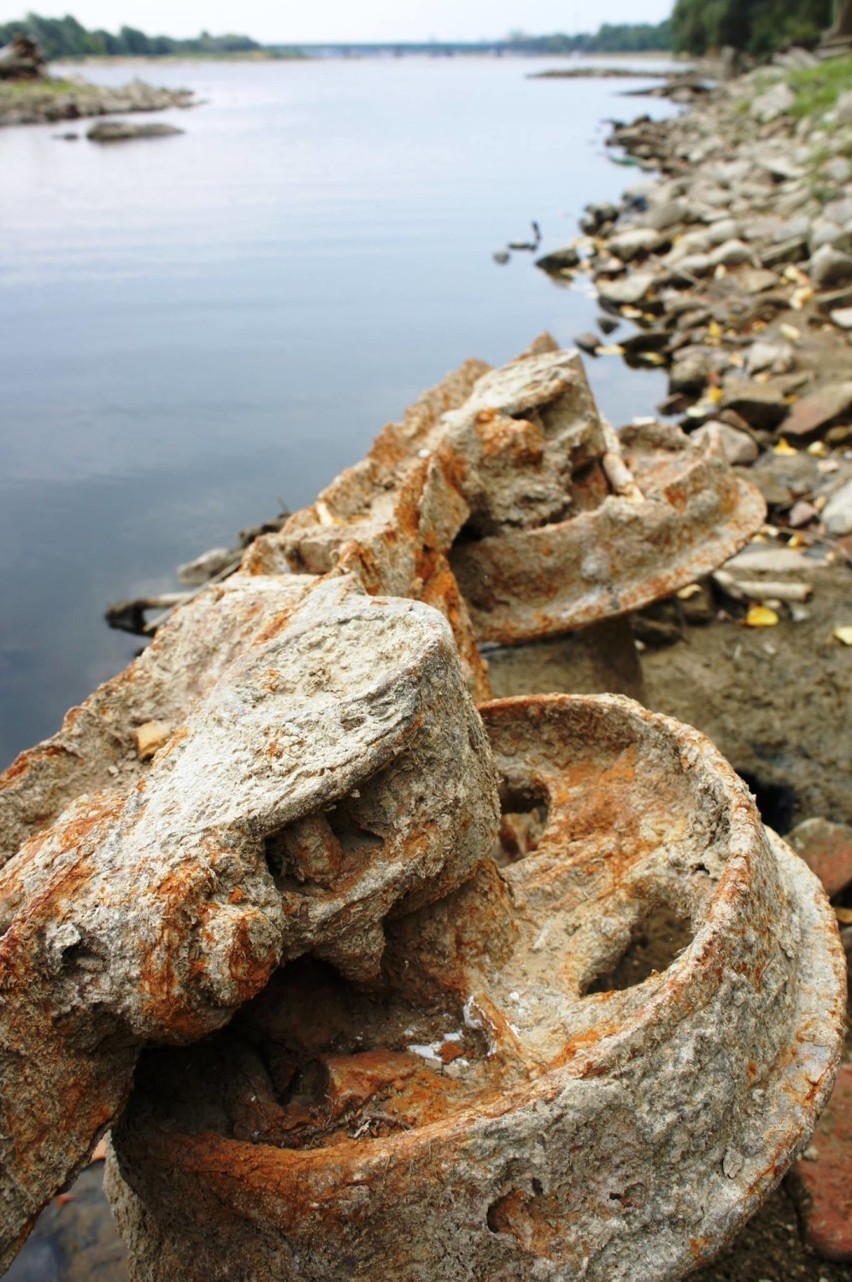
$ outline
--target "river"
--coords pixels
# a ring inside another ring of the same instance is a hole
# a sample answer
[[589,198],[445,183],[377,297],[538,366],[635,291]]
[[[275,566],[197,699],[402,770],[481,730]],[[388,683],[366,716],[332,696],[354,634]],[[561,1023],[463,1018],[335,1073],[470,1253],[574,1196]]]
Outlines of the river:
[[[541,224],[543,253],[572,239],[584,203],[617,195],[638,173],[614,165],[605,147],[605,118],[672,111],[664,101],[620,97],[639,81],[529,79],[549,62],[483,57],[104,65],[85,68],[88,79],[118,84],[134,76],[195,89],[206,105],[158,116],[185,129],[185,136],[103,147],[86,141],[84,121],[75,143],[57,139],[67,125],[0,129],[0,583],[0,765],[57,728],[65,710],[125,664],[140,642],[108,630],[101,617],[108,601],[174,588],[173,567],[212,546],[231,545],[239,528],[307,503],[340,469],[360,457],[380,427],[468,355],[503,363],[545,328],[566,345],[598,315],[587,284],[566,290],[535,269],[527,252],[500,267],[491,254]],[[665,392],[664,375],[628,371],[616,357],[587,362],[600,406],[616,424],[649,412]]]

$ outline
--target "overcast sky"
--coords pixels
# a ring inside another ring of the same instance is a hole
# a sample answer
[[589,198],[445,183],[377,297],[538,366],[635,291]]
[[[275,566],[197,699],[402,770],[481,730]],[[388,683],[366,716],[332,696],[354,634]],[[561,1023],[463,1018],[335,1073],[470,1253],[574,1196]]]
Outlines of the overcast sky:
[[278,0],[71,0],[58,4],[42,0],[25,0],[21,3],[0,0],[0,21],[15,20],[31,9],[46,16],[61,16],[70,10],[86,27],[103,27],[113,31],[125,23],[151,34],[165,34],[177,37],[195,36],[204,28],[215,34],[230,32],[247,34],[262,42],[371,41],[498,38],[519,27],[532,34],[596,30],[602,22],[658,22],[670,13],[674,0],[600,0],[593,4],[579,0],[404,0],[310,0],[299,4]]

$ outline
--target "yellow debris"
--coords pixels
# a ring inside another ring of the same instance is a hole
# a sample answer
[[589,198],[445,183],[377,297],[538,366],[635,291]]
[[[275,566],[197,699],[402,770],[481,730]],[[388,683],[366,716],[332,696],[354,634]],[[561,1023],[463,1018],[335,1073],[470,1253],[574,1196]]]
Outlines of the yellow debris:
[[783,322],[778,328],[782,336],[792,343],[796,343],[800,340],[801,334],[800,330],[795,326]]
[[603,355],[622,355],[624,352],[624,348],[618,344],[610,344],[608,345],[598,347],[596,353],[598,356]]
[[747,627],[769,627],[777,625],[780,621],[779,616],[774,610],[768,607],[756,605],[751,607],[748,612],[743,621]]
[[828,453],[826,445],[823,441],[813,441],[807,448],[807,454],[819,457],[825,457]]
[[852,626],[839,626],[833,630],[832,636],[846,646],[852,645]]
[[700,585],[696,583],[692,583],[681,589],[676,594],[679,599],[683,600],[687,600],[691,599],[695,596],[700,594],[702,590]]
[[666,364],[666,358],[660,353],[649,351],[638,354],[641,360],[651,365],[662,366]]
[[773,453],[782,456],[793,456],[798,452],[782,437],[777,444],[773,448]]

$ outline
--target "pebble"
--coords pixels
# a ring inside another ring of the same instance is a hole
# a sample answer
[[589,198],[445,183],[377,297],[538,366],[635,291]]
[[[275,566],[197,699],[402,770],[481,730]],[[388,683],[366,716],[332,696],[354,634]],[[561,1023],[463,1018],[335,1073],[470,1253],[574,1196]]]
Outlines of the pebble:
[[852,828],[820,817],[806,819],[786,835],[786,840],[820,879],[830,897],[839,896],[852,882]]
[[852,479],[843,485],[830,496],[822,513],[822,518],[828,534],[834,537],[840,537],[852,533]]
[[815,1160],[797,1163],[796,1169],[808,1195],[802,1209],[806,1235],[813,1248],[825,1259],[840,1262],[852,1261],[852,1062],[841,1065],[833,1094],[816,1128],[818,1156]]
[[844,286],[852,282],[852,257],[830,245],[826,244],[820,247],[811,258],[809,272],[814,285],[820,289],[832,289]]

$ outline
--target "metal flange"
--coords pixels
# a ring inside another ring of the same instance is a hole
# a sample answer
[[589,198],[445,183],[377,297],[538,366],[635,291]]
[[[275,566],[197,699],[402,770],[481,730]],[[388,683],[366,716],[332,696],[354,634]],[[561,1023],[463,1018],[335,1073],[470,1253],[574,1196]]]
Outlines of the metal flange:
[[107,1184],[137,1282],[250,1278],[255,1282],[315,1282],[383,1276],[404,1282],[518,1282],[518,1278],[560,1282],[672,1282],[714,1253],[775,1184],[806,1139],[831,1086],[840,1054],[845,992],[843,957],[825,895],[805,865],[761,825],[748,792],[710,743],[697,732],[618,697],[539,696],[494,702],[482,708],[500,774],[503,817],[497,853],[456,893],[391,925],[380,984],[353,986],[311,959],[286,967],[226,1031],[194,1049],[148,1052],[115,1139]]

